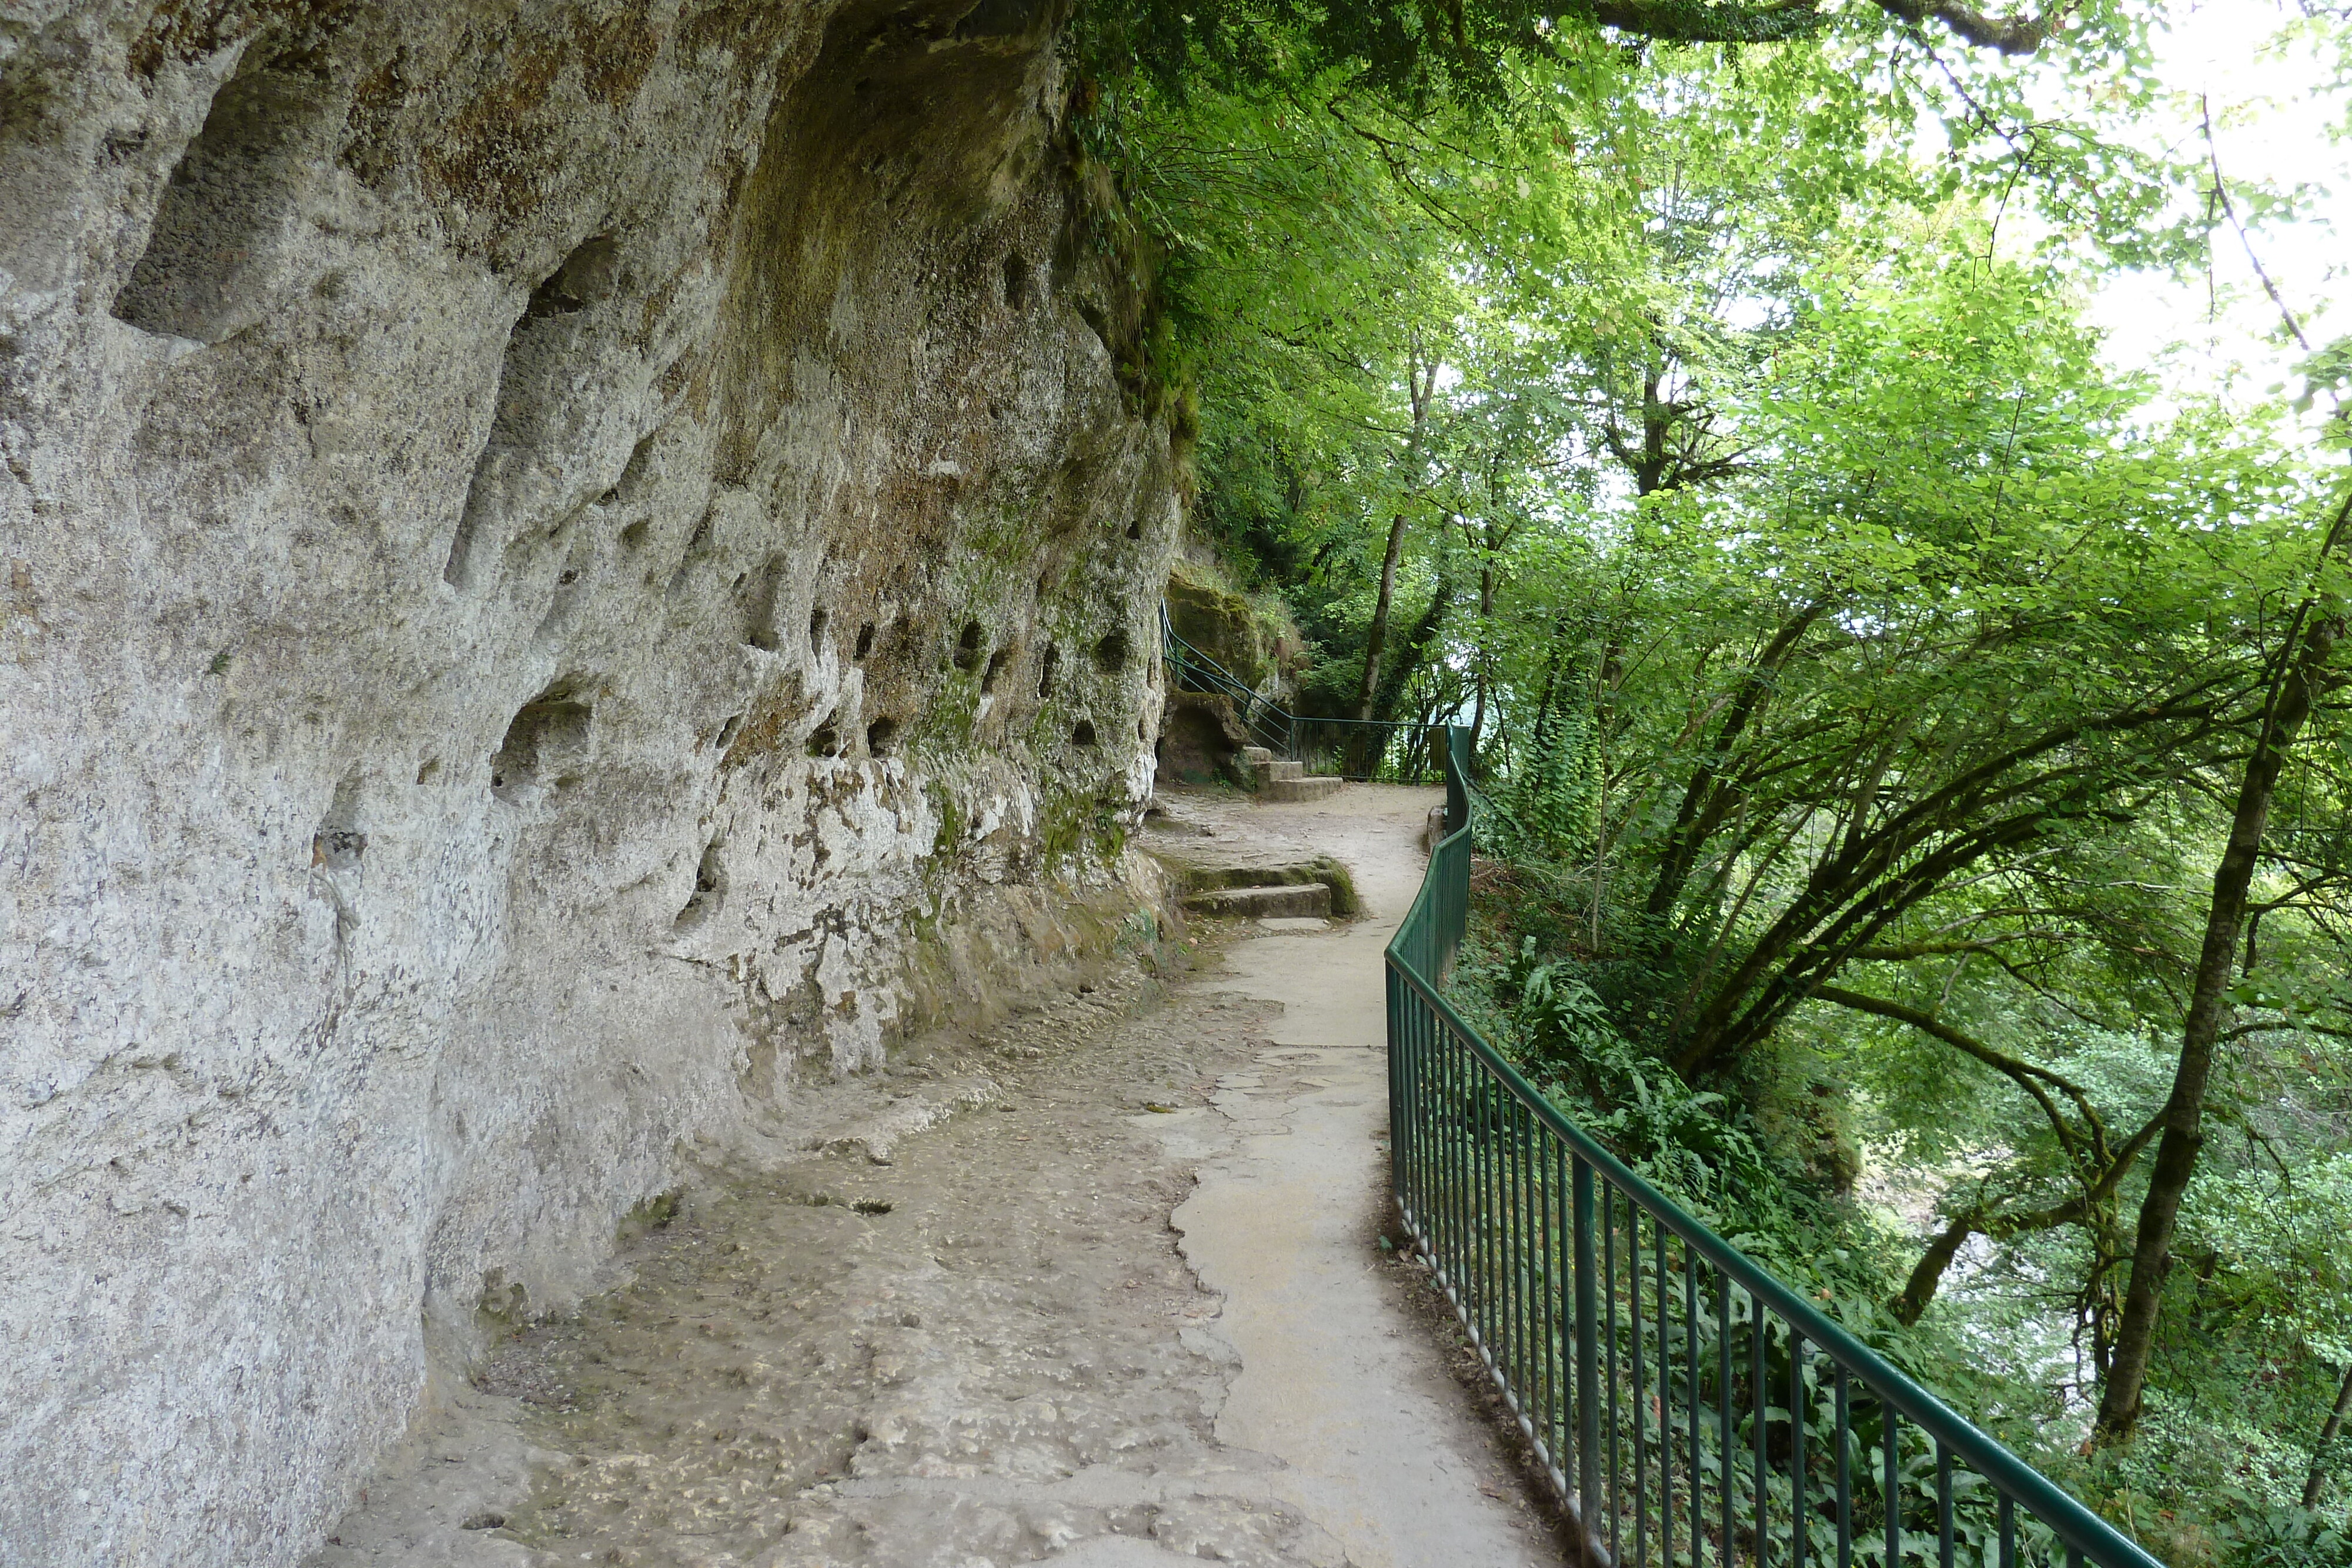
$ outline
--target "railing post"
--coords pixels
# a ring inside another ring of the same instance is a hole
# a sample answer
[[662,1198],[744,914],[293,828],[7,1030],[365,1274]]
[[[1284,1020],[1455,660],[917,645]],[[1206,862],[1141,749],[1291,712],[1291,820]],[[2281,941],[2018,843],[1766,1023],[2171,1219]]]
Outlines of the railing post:
[[1588,1537],[1596,1537],[1600,1503],[1600,1396],[1598,1368],[1598,1301],[1594,1235],[1594,1186],[1591,1166],[1580,1155],[1572,1166],[1572,1240],[1574,1261],[1578,1484],[1582,1526]]

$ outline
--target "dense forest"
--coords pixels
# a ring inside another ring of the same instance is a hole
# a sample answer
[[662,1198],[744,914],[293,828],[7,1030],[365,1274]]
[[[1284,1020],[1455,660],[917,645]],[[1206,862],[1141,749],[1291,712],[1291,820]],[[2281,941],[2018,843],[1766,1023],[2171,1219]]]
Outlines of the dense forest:
[[[2260,275],[2275,332],[2302,369],[2268,393],[2116,368],[2084,301],[2126,270],[2206,290],[2216,253],[2252,257],[2297,194],[2231,174],[2209,109],[2165,80],[2150,9],[2098,0],[2026,18],[1936,5],[1631,0],[1564,12],[1496,2],[1105,3],[1082,12],[1073,45],[1086,153],[1121,191],[1134,232],[1101,241],[1150,270],[1152,325],[1129,376],[1167,405],[1192,444],[1192,525],[1234,582],[1303,635],[1307,712],[1470,726],[1484,810],[1475,945],[1455,978],[1465,1005],[1539,1082],[1642,1169],[2173,1563],[2352,1563],[2352,486],[2343,468],[2347,346],[2314,340],[2297,304],[2326,280]],[[2345,16],[2246,6],[2246,21],[2306,58],[2340,58]]]

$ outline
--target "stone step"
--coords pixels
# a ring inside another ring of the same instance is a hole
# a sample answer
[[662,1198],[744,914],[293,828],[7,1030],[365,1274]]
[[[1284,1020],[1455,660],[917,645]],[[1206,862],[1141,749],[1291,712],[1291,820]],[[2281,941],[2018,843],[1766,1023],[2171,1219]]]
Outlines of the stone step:
[[1274,756],[1268,748],[1257,746],[1244,746],[1240,748],[1240,754],[1245,764],[1254,768],[1271,762]]
[[1297,803],[1323,800],[1339,791],[1345,781],[1339,778],[1329,776],[1307,776],[1270,779],[1264,787],[1264,799],[1274,803]]
[[1299,884],[1225,888],[1202,891],[1186,896],[1182,902],[1186,909],[1201,915],[1269,917],[1330,917],[1331,896],[1329,884],[1320,882]]
[[1265,761],[1255,764],[1254,768],[1261,786],[1271,780],[1295,779],[1303,776],[1303,764],[1297,760],[1271,758]]

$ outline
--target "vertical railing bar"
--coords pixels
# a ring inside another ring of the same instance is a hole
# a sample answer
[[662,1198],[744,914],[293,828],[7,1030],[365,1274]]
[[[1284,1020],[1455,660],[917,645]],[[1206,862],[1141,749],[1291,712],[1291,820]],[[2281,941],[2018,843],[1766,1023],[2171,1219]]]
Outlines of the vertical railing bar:
[[1751,1294],[1748,1293],[1749,1334],[1751,1339],[1752,1472],[1756,1561],[1759,1568],[1769,1568],[1770,1558],[1769,1536],[1768,1425],[1769,1396],[1766,1334],[1762,1303]]
[[1674,1568],[1673,1521],[1674,1513],[1672,1450],[1673,1445],[1670,1305],[1667,1259],[1667,1233],[1664,1223],[1654,1216],[1654,1270],[1659,1363],[1656,1385],[1656,1400],[1659,1418],[1657,1449],[1660,1483],[1660,1553],[1662,1568]]
[[1542,1376],[1538,1359],[1542,1338],[1541,1322],[1547,1287],[1538,1265],[1542,1256],[1542,1204],[1540,1193],[1540,1124],[1531,1110],[1522,1107],[1523,1143],[1520,1150],[1524,1239],[1519,1273],[1523,1293],[1521,1361],[1523,1414],[1532,1436],[1539,1439],[1545,1431],[1538,1419],[1540,1406],[1537,1391]]
[[1883,1397],[1881,1403],[1884,1436],[1884,1502],[1885,1545],[1885,1568],[1901,1568],[1901,1506],[1898,1465],[1899,1416]]
[[1531,1220],[1533,1214],[1527,1149],[1533,1134],[1534,1119],[1531,1113],[1516,1097],[1510,1102],[1516,1109],[1513,1158],[1517,1189],[1514,1206],[1514,1221],[1517,1236],[1511,1278],[1517,1303],[1514,1352],[1515,1375],[1523,1418],[1528,1418],[1532,1434],[1528,1350],[1532,1343],[1529,1329],[1534,1288],[1529,1266],[1532,1256]]
[[1643,1291],[1641,1212],[1627,1194],[1629,1319],[1631,1341],[1632,1402],[1632,1437],[1634,1502],[1633,1541],[1635,1568],[1648,1568],[1648,1448],[1646,1437],[1647,1395]]
[[1579,1489],[1583,1524],[1589,1537],[1598,1540],[1600,1495],[1598,1381],[1597,1376],[1597,1312],[1593,1227],[1593,1171],[1581,1155],[1572,1155],[1572,1170],[1576,1308],[1576,1354]]
[[1955,1546],[1952,1505],[1952,1463],[1950,1450],[1939,1437],[1936,1442],[1937,1474],[1938,1560],[1941,1568],[1953,1568],[1954,1550]]
[[1464,1198],[1463,1144],[1467,1113],[1460,1082],[1460,1050],[1451,1029],[1440,1016],[1433,1026],[1447,1109],[1447,1133],[1444,1142],[1443,1180],[1444,1194],[1445,1244],[1443,1257],[1448,1287],[1455,1298],[1456,1308],[1468,1324],[1471,1302],[1463,1291],[1461,1269],[1463,1243],[1461,1215]]
[[1482,1319],[1485,1357],[1499,1371],[1501,1364],[1496,1355],[1499,1306],[1496,1281],[1499,1168],[1493,1145],[1493,1083],[1486,1063],[1473,1057],[1471,1062],[1475,1076],[1477,1113],[1478,1216],[1480,1223],[1479,1282],[1485,1311]]
[[1718,1369],[1718,1406],[1717,1428],[1720,1507],[1718,1554],[1721,1568],[1734,1568],[1736,1559],[1734,1524],[1736,1503],[1733,1479],[1733,1400],[1729,1281],[1719,1267],[1716,1270],[1716,1308]]
[[1607,1400],[1610,1549],[1612,1563],[1622,1563],[1621,1522],[1622,1511],[1622,1420],[1619,1382],[1618,1291],[1615,1267],[1616,1249],[1615,1187],[1605,1182],[1601,1188],[1603,1258],[1601,1277],[1604,1293]]
[[1690,1542],[1692,1568],[1702,1568],[1704,1533],[1702,1448],[1701,1444],[1701,1366],[1699,1354],[1697,1290],[1697,1260],[1696,1250],[1686,1245],[1684,1249],[1685,1356],[1688,1388],[1688,1455]]
[[1836,1482],[1837,1552],[1836,1568],[1852,1568],[1853,1558],[1850,1378],[1846,1368],[1841,1363],[1835,1366],[1834,1409],[1836,1452]]
[[1576,1401],[1572,1386],[1577,1357],[1569,1354],[1569,1335],[1577,1312],[1570,1306],[1576,1260],[1569,1237],[1569,1145],[1552,1137],[1552,1249],[1558,1278],[1552,1289],[1552,1363],[1558,1373],[1552,1383],[1552,1402],[1559,1420],[1559,1475],[1572,1478],[1577,1469],[1569,1455],[1569,1436],[1576,1427]]
[[2014,1499],[2003,1489],[1999,1497],[1998,1524],[1999,1535],[1998,1568],[2016,1568],[2016,1548]]
[[1805,1343],[1793,1322],[1790,1327],[1789,1347],[1790,1353],[1789,1413],[1791,1434],[1790,1469],[1791,1487],[1791,1528],[1790,1541],[1790,1568],[1805,1568],[1807,1543],[1805,1484],[1807,1461],[1804,1445],[1807,1400],[1804,1381]]
[[[1512,1402],[1511,1348],[1517,1293],[1512,1275],[1513,1231],[1516,1217],[1514,1185],[1513,1138],[1516,1098],[1496,1097],[1494,1218],[1495,1252],[1492,1276],[1496,1305],[1496,1331],[1494,1363],[1495,1376],[1505,1391],[1507,1406]],[[1495,1092],[1490,1074],[1489,1092]]]

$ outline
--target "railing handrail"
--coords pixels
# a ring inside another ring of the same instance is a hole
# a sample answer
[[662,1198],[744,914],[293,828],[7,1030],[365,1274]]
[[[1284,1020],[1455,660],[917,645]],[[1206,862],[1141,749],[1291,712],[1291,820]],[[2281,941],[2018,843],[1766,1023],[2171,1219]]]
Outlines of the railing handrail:
[[[1299,725],[1334,726],[1399,732],[1416,731],[1429,727],[1413,721],[1361,719],[1294,715],[1239,679],[1175,631],[1166,600],[1160,605],[1164,660],[1182,672],[1201,674],[1214,691],[1242,702],[1241,719],[1244,726],[1278,743],[1274,748],[1291,755],[1297,748],[1297,737]],[[1262,724],[1255,716],[1262,713],[1279,724]]]
[[1435,870],[1452,845],[1466,855],[1473,826],[1461,747],[1467,730],[1452,725],[1445,751],[1448,831],[1431,853],[1431,872],[1384,953],[1389,966],[1465,1042],[1502,1085],[1573,1152],[1757,1301],[1779,1314],[1795,1333],[1860,1378],[1886,1403],[2035,1515],[2064,1543],[2105,1568],[2164,1568],[2157,1559],[1894,1365],[1657,1189],[1569,1119],[1496,1049],[1440,992],[1439,984],[1452,951],[1432,954],[1435,974],[1424,976],[1408,953],[1409,937],[1436,920],[1435,901],[1442,894]]

